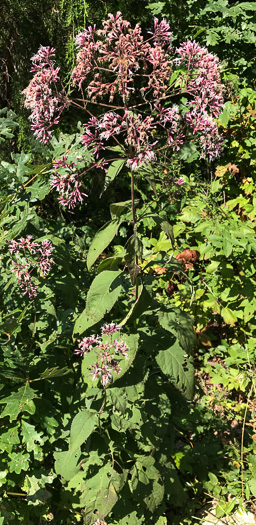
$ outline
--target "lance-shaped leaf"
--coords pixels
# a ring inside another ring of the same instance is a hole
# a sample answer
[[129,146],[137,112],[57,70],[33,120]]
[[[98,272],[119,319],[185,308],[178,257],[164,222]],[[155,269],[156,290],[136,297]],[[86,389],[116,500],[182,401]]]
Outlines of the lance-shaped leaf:
[[161,224],[161,227],[164,232],[168,237],[170,239],[173,249],[175,244],[175,240],[174,236],[173,229],[172,225],[167,221],[163,221]]
[[40,378],[43,379],[51,379],[57,377],[63,376],[69,373],[70,373],[70,369],[66,368],[68,367],[61,368],[57,367],[52,367],[54,368],[47,368],[40,374]]
[[87,298],[86,307],[75,323],[74,332],[75,336],[83,333],[87,329],[103,319],[104,315],[110,311],[118,298],[122,287],[122,282],[121,278],[122,272],[118,270],[119,271],[105,271],[96,276],[88,292]]
[[68,451],[61,452],[57,452],[54,454],[55,462],[55,470],[57,474],[61,475],[64,479],[68,481],[78,473],[79,467],[78,463],[81,451],[80,447],[88,438],[93,431],[98,419],[98,413],[87,410],[83,410],[76,415],[72,423],[71,427],[69,447]]
[[104,251],[111,242],[116,234],[121,223],[119,220],[110,221],[106,224],[98,231],[93,239],[88,252],[87,259],[87,266],[89,270],[102,252]]
[[126,161],[125,157],[120,159],[118,159],[111,163],[108,169],[105,180],[103,189],[101,195],[102,195],[109,185],[116,177],[119,173],[123,167]]
[[126,215],[129,211],[131,213],[131,217],[132,219],[132,214],[131,210],[132,202],[131,200],[126,200],[128,201],[119,202],[110,204],[110,211],[111,217],[114,221],[114,219],[119,219],[123,213],[124,211]]
[[125,247],[126,251],[125,262],[126,262],[131,279],[132,285],[134,285],[136,281],[137,276],[139,275],[140,269],[137,263],[137,259],[142,258],[143,250],[143,245],[136,231],[128,240]]
[[98,416],[97,412],[87,410],[83,410],[77,414],[74,419],[71,426],[69,451],[71,454],[75,453],[80,446],[85,442],[93,431],[95,426],[98,421]]
[[143,285],[142,282],[138,288],[138,298],[133,304],[127,315],[125,317],[118,325],[123,326],[129,321],[130,323],[140,317],[145,311],[148,307],[152,301],[152,299],[148,291]]

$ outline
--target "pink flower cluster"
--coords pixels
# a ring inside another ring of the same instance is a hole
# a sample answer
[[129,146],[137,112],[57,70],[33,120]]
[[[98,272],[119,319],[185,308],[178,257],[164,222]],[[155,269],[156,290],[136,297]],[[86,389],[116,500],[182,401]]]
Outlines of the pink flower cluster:
[[[92,376],[93,380],[100,380],[103,386],[112,381],[112,377],[113,372],[120,373],[119,361],[118,356],[127,358],[128,354],[128,347],[125,341],[119,337],[119,339],[114,339],[113,334],[120,331],[121,327],[114,323],[106,324],[101,328],[101,336],[96,336],[94,335],[84,338],[79,342],[78,349],[75,350],[75,354],[82,356],[90,351],[94,351],[97,356],[97,361],[91,366],[91,370],[88,376]],[[107,340],[104,336],[107,336]]]
[[177,185],[181,185],[185,184],[185,182],[183,178],[181,176],[178,180],[174,181],[174,184]]
[[[218,59],[195,42],[187,41],[176,50],[177,59],[171,47],[171,34],[169,24],[165,21],[154,20],[154,30],[148,33],[148,39],[143,38],[141,27],[137,23],[133,29],[129,22],[123,19],[121,13],[110,14],[99,31],[95,25],[79,33],[75,39],[78,50],[76,64],[72,73],[72,85],[82,91],[82,101],[89,116],[82,138],[83,144],[92,150],[94,157],[93,166],[106,170],[109,157],[105,150],[117,145],[121,146],[128,166],[133,171],[156,159],[157,148],[169,146],[177,152],[186,140],[194,140],[201,149],[203,157],[207,152],[212,160],[219,155],[223,147],[223,137],[219,135],[216,120],[223,106],[223,91],[220,78]],[[59,70],[53,66],[54,49],[41,47],[33,59],[33,70],[35,74],[26,91],[26,105],[32,109],[32,119],[35,132],[43,141],[49,140],[53,123],[58,122],[60,114],[68,103],[64,90],[58,92]],[[74,202],[81,202],[82,195],[72,166],[67,165],[68,177],[60,179],[57,174],[52,184],[61,194],[60,198],[64,206],[72,207]],[[182,94],[188,96],[187,107],[185,111],[170,102],[171,98]],[[107,108],[103,116],[96,118],[88,109],[88,102]],[[187,71],[170,84],[171,76],[180,66]],[[160,147],[154,147],[160,142]],[[112,105],[115,98],[116,105]]]
[[223,108],[223,100],[222,89],[223,89],[220,78],[220,69],[218,57],[208,52],[206,48],[200,46],[194,41],[187,41],[180,46],[176,51],[180,56],[180,65],[185,65],[187,68],[187,73],[185,76],[185,80],[187,92],[193,95],[193,100],[189,103],[201,111],[206,111],[208,108],[213,116],[218,117]]
[[201,158],[207,153],[210,159],[213,160],[220,156],[222,150],[224,145],[224,136],[218,132],[218,126],[216,120],[214,120],[212,116],[207,114],[205,110],[199,111],[194,110],[185,114],[185,121],[192,131],[194,135],[198,135],[197,140],[199,142],[201,151],[202,151]]
[[[90,28],[77,36],[76,43],[79,48],[76,66],[73,71],[72,76],[73,84],[81,88],[85,80],[87,84],[86,90],[89,97],[94,101],[105,96],[109,96],[109,102],[113,101],[115,94],[120,94],[125,105],[130,97],[135,91],[134,78],[142,75],[144,80],[141,90],[141,94],[148,93],[156,98],[164,94],[167,88],[171,73],[169,52],[164,48],[169,49],[171,37],[169,25],[166,21],[160,22],[155,18],[154,31],[149,33],[151,36],[146,42],[143,38],[140,26],[137,24],[133,30],[129,22],[123,19],[119,11],[115,16],[109,13],[109,19],[103,23],[103,29],[96,31],[96,26]],[[154,45],[149,45],[152,39]],[[106,76],[111,77],[108,82]],[[101,39],[96,39],[97,35]]]
[[223,108],[223,96],[222,92],[223,88],[220,77],[220,69],[218,57],[208,52],[206,48],[199,46],[196,42],[188,41],[181,45],[177,52],[180,55],[179,64],[187,67],[187,73],[181,80],[185,85],[185,89],[188,94],[192,96],[188,104],[193,109],[185,115],[185,121],[192,131],[193,135],[198,134],[198,142],[202,151],[202,158],[207,152],[211,161],[219,156],[224,146],[224,136],[219,134],[217,122],[213,117],[218,118]]
[[[223,106],[223,97],[217,58],[195,42],[185,42],[177,51],[179,59],[171,58],[170,51],[171,34],[168,22],[155,19],[153,32],[149,32],[150,38],[145,41],[141,33],[141,29],[137,24],[133,30],[129,23],[123,19],[119,11],[116,16],[110,15],[108,20],[103,23],[103,29],[96,32],[96,27],[91,27],[78,35],[77,42],[79,49],[76,66],[72,74],[73,84],[82,89],[83,83],[87,84],[85,90],[89,99],[95,102],[106,97],[112,102],[116,94],[120,95],[123,102],[123,111],[107,111],[102,118],[91,117],[85,127],[85,132],[81,138],[86,147],[91,147],[97,161],[106,147],[106,141],[112,140],[125,146],[125,153],[127,157],[127,164],[133,171],[156,158],[155,147],[157,141],[149,140],[158,131],[161,138],[165,134],[168,144],[175,150],[179,150],[190,132],[202,151],[202,156],[208,151],[210,159],[218,157],[223,147],[223,137],[218,134],[217,124],[212,117],[217,117]],[[191,111],[182,114],[176,104],[169,107],[162,106],[161,99],[168,100],[169,96],[182,93],[189,94]],[[145,106],[143,113],[150,112],[150,116],[143,116],[136,111],[136,106],[129,108],[129,101],[137,89],[144,102],[140,105]],[[187,73],[170,89],[169,83],[171,75],[177,66],[186,64]],[[152,100],[154,112],[152,112]],[[95,166],[100,164],[95,162]]]
[[11,255],[15,255],[17,261],[12,261],[13,265],[11,271],[16,274],[18,284],[22,291],[22,295],[28,294],[30,299],[37,295],[37,285],[35,280],[31,275],[34,268],[36,268],[41,277],[45,278],[51,269],[53,262],[51,255],[53,247],[50,241],[46,239],[39,243],[32,240],[32,236],[27,236],[27,238],[21,238],[17,241],[12,240],[9,244],[9,251]]
[[42,142],[47,143],[50,139],[52,135],[51,127],[59,122],[60,115],[67,103],[67,97],[63,88],[59,89],[59,68],[54,67],[53,59],[55,55],[54,48],[41,46],[36,54],[31,58],[33,65],[31,71],[35,74],[28,86],[23,92],[26,97],[25,102],[25,106],[31,110],[32,112],[29,118],[32,122],[32,129],[36,137]]
[[80,189],[82,185],[79,179],[76,167],[79,162],[75,163],[73,161],[67,164],[67,156],[64,156],[60,158],[55,160],[53,164],[55,170],[50,184],[61,196],[57,199],[62,205],[72,209],[83,202],[83,198],[88,196],[86,194],[81,192]]
[[[81,138],[82,142],[87,148],[91,147],[96,159],[98,159],[101,151],[105,150],[105,141],[120,134],[124,135],[123,143],[128,147],[128,154],[127,165],[135,171],[144,163],[153,160],[154,154],[152,148],[156,142],[150,142],[150,138],[152,131],[156,126],[153,118],[148,116],[144,120],[140,114],[135,115],[131,112],[125,111],[123,116],[113,112],[107,112],[104,116],[99,119],[92,117],[85,128],[85,132]],[[96,165],[100,168],[99,164]]]

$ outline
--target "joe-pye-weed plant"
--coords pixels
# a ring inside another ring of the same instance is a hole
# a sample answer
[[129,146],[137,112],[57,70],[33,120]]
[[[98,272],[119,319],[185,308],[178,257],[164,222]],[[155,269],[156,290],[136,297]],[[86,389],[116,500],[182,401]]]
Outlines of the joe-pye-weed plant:
[[[2,187],[1,239],[3,300],[2,351],[4,367],[2,375],[1,420],[5,430],[1,438],[1,482],[3,491],[1,523],[52,523],[121,524],[166,523],[172,507],[181,507],[188,499],[172,458],[176,432],[175,419],[193,397],[194,385],[193,353],[195,340],[192,317],[172,300],[163,300],[158,292],[159,268],[171,275],[185,275],[183,263],[174,256],[175,242],[172,226],[165,208],[155,210],[151,203],[157,196],[155,173],[163,158],[169,162],[173,154],[187,148],[210,160],[217,159],[223,148],[224,138],[218,131],[217,119],[223,109],[223,94],[218,59],[194,41],[186,41],[174,50],[168,22],[155,19],[153,30],[144,33],[138,23],[134,28],[119,13],[109,16],[100,30],[93,25],[76,36],[77,58],[67,89],[62,83],[53,48],[41,46],[32,59],[33,77],[24,92],[26,107],[31,110],[30,120],[36,137],[45,145],[46,164],[32,167],[29,156],[18,155],[5,165],[8,176]],[[79,133],[53,135],[54,127],[72,110],[80,122]],[[124,201],[109,203],[107,222],[102,225],[101,204],[106,211],[106,196],[111,195],[111,185],[118,189],[119,182]],[[103,184],[99,192],[99,208],[88,217],[94,177]],[[154,250],[150,241],[153,229],[161,234],[169,250]],[[172,182],[172,191],[178,192],[186,181],[181,177]],[[84,244],[79,239],[82,231],[85,238]]]

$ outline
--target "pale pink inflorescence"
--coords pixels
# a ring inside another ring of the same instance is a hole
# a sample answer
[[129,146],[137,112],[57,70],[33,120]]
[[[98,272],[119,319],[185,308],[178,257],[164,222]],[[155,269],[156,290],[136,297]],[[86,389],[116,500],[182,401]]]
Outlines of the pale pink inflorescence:
[[[223,107],[223,98],[218,59],[196,43],[188,41],[180,46],[176,51],[178,58],[172,58],[170,27],[164,19],[161,23],[155,18],[154,31],[150,32],[148,40],[144,40],[138,23],[133,30],[128,22],[122,19],[121,13],[110,15],[108,20],[104,22],[103,29],[97,31],[95,26],[79,34],[76,40],[79,49],[76,66],[72,74],[73,84],[86,92],[87,98],[95,102],[101,100],[112,103],[116,94],[122,98],[123,110],[119,107],[114,111],[107,111],[102,118],[91,117],[86,125],[82,140],[87,147],[91,148],[95,158],[95,166],[106,168],[106,161],[102,166],[99,160],[110,139],[124,146],[124,154],[127,158],[127,164],[133,171],[156,158],[157,141],[152,139],[160,130],[160,137],[164,134],[171,148],[178,151],[190,133],[189,139],[196,142],[200,146],[202,156],[208,153],[211,160],[218,157],[223,147],[223,137],[219,135],[216,120]],[[177,104],[167,106],[168,97],[182,93],[188,95],[187,110],[182,114]],[[188,71],[175,81],[174,85],[170,88],[170,78],[176,67],[183,65]],[[142,100],[142,112],[138,113],[131,103],[132,96],[138,89]],[[144,116],[149,110],[151,116]]]
[[191,106],[191,111],[185,114],[185,121],[192,131],[193,135],[198,134],[200,139],[198,139],[202,152],[203,157],[207,152],[211,160],[218,157],[223,149],[224,141],[223,135],[219,135],[217,123],[213,117],[217,118],[220,114],[223,108],[223,98],[219,61],[217,57],[209,52],[206,48],[200,46],[195,42],[191,41],[187,41],[177,49],[177,53],[180,55],[179,64],[187,67],[187,73],[183,79],[187,92],[193,96],[187,105]]
[[183,178],[181,176],[178,180],[174,181],[174,184],[178,185],[182,185],[186,183],[185,182]]
[[28,236],[25,238],[21,238],[17,241],[12,240],[9,244],[9,251],[11,255],[15,255],[17,261],[12,261],[13,265],[11,271],[16,274],[18,284],[22,291],[22,295],[28,294],[30,299],[36,297],[37,293],[37,285],[35,280],[31,275],[34,268],[36,268],[40,276],[44,278],[48,274],[51,269],[53,262],[51,255],[53,248],[52,243],[46,239],[40,242],[36,242],[32,240],[32,236]]
[[[120,332],[121,327],[114,323],[109,324],[105,324],[101,329],[101,336],[95,335],[83,338],[79,343],[78,347],[75,351],[75,354],[82,356],[86,354],[90,351],[94,351],[97,356],[97,361],[91,366],[91,370],[89,374],[93,380],[100,380],[103,386],[112,381],[113,372],[120,373],[119,360],[121,356],[127,358],[128,354],[128,347],[126,342],[119,336],[119,338],[114,338],[114,333]],[[106,335],[108,339],[101,337]]]
[[67,98],[64,89],[59,87],[60,82],[59,73],[59,68],[54,66],[53,59],[55,55],[55,48],[40,46],[39,51],[31,58],[33,65],[30,71],[35,74],[28,86],[23,92],[25,95],[25,106],[31,110],[30,120],[32,121],[32,129],[36,137],[42,142],[46,143],[51,139],[52,133],[51,128],[59,122],[60,115],[67,104]]
[[78,175],[76,166],[79,164],[79,160],[77,158],[77,163],[71,162],[67,163],[67,156],[64,155],[60,158],[55,160],[53,163],[54,170],[54,174],[51,180],[51,186],[61,195],[58,199],[60,203],[67,208],[72,209],[83,202],[85,196],[86,197],[88,195],[80,191],[81,186],[82,186],[79,175]]
[[[110,14],[99,31],[95,25],[79,33],[75,39],[78,50],[76,65],[72,73],[72,85],[82,91],[82,98],[87,104],[85,108],[89,116],[82,135],[82,143],[91,150],[94,156],[93,166],[107,170],[110,160],[107,148],[117,146],[127,165],[133,171],[150,162],[156,160],[158,150],[164,144],[178,151],[186,140],[194,141],[201,151],[201,156],[208,154],[210,159],[218,158],[223,148],[223,136],[219,135],[216,120],[223,108],[223,92],[220,77],[220,67],[217,58],[195,42],[189,41],[182,43],[175,53],[171,47],[171,34],[169,24],[164,20],[160,21],[155,17],[153,31],[149,32],[147,40],[143,37],[141,27],[137,23],[133,29],[130,23],[122,18],[121,12]],[[54,53],[53,48],[40,48],[38,54],[33,57],[35,75],[26,91],[26,105],[34,111],[31,116],[36,134],[43,140],[48,141],[53,122],[58,122],[59,116],[63,109],[68,103],[64,92],[57,89],[59,68],[54,68],[52,60]],[[62,205],[72,207],[74,202],[81,202],[82,196],[77,178],[73,175],[68,181],[64,179],[60,180],[57,175],[52,185],[61,193]],[[95,117],[87,108],[89,102],[105,107],[104,115]],[[186,109],[182,109],[176,104],[171,103],[173,97],[177,97],[182,94],[187,97]],[[181,65],[183,72],[171,80],[172,75]]]

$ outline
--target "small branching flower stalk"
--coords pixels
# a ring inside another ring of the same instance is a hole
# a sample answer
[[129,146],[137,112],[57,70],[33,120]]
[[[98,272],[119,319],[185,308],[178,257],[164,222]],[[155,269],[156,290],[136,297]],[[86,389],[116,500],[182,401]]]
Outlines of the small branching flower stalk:
[[93,351],[97,357],[97,359],[93,365],[90,366],[91,370],[89,373],[93,380],[99,380],[104,387],[113,380],[113,373],[119,374],[121,370],[119,365],[119,361],[122,357],[127,358],[128,354],[128,347],[125,341],[119,336],[119,338],[114,338],[114,334],[121,331],[121,327],[114,323],[106,324],[101,328],[101,335],[85,337],[79,342],[78,349],[75,350],[75,354],[81,356],[85,355],[89,352]]
[[67,156],[63,156],[62,158],[57,159],[53,162],[54,172],[50,185],[61,195],[58,199],[59,203],[65,207],[73,209],[79,204],[83,202],[84,198],[88,196],[79,190],[82,185],[76,167],[79,163],[78,158],[76,163],[72,162],[68,163],[67,160]]
[[50,257],[53,250],[53,247],[50,241],[46,239],[40,242],[36,242],[32,240],[32,236],[28,236],[25,238],[21,238],[17,241],[13,240],[9,243],[9,250],[10,254],[15,256],[16,260],[12,260],[12,266],[11,271],[16,274],[17,282],[22,292],[22,296],[28,294],[29,298],[32,299],[37,296],[37,290],[38,286],[35,279],[32,275],[33,270],[36,269],[38,274],[42,277],[45,278],[50,271],[53,264],[53,259]]

